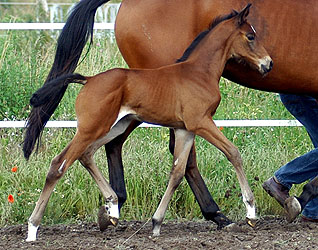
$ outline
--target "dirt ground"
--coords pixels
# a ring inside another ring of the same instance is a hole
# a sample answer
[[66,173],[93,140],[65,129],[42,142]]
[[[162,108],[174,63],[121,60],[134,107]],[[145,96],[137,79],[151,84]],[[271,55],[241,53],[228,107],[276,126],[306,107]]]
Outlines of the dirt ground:
[[298,220],[292,223],[287,223],[284,218],[270,217],[264,217],[259,220],[253,229],[243,221],[239,222],[233,227],[221,230],[217,230],[214,223],[206,221],[186,221],[182,222],[172,221],[168,221],[162,226],[161,235],[158,237],[151,237],[151,221],[146,222],[138,221],[121,221],[116,228],[109,228],[104,232],[100,232],[97,224],[62,225],[48,226],[41,226],[38,233],[38,240],[33,243],[25,242],[27,226],[23,225],[8,226],[0,229],[0,249],[157,249],[237,249],[318,249],[318,225],[314,223],[302,222]]

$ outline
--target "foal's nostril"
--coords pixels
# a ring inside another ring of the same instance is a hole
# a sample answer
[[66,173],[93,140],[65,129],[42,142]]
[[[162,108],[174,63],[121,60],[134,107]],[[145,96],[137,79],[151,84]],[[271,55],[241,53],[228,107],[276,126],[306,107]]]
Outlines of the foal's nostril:
[[273,61],[271,59],[269,67],[270,71],[273,67]]
[[263,73],[265,74],[271,69],[269,69],[263,64],[262,63],[261,68]]
[[263,72],[265,74],[271,71],[271,70],[273,66],[273,61],[271,60],[268,65],[268,62],[267,64],[263,64],[261,65],[261,69]]

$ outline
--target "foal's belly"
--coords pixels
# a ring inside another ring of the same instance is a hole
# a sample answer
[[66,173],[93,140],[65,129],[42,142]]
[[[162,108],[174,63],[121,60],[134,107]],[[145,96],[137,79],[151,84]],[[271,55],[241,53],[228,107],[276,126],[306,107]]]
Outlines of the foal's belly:
[[116,120],[112,126],[113,127],[121,120],[128,116],[134,115],[133,116],[133,118],[141,122],[145,122],[151,124],[158,125],[166,127],[175,128],[185,128],[184,121],[183,123],[182,119],[177,117],[176,115],[166,111],[160,112],[160,109],[156,110],[147,108],[134,108],[126,106],[122,106]]

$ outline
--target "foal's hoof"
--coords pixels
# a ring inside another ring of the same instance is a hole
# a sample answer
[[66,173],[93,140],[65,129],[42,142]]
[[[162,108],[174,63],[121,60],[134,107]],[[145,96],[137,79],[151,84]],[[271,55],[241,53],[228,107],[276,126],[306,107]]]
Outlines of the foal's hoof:
[[153,237],[157,237],[160,236],[160,232],[162,221],[159,221],[153,218],[152,221],[153,228],[152,226]]
[[247,224],[253,228],[256,226],[257,220],[258,219],[254,219],[246,218],[246,220]]
[[285,200],[284,207],[287,214],[287,221],[289,222],[293,222],[297,216],[301,213],[301,206],[298,200],[294,197],[290,197]]
[[101,206],[98,213],[98,222],[100,230],[102,231],[106,230],[109,225],[117,226],[118,222],[118,219],[110,216],[108,211],[105,206]]

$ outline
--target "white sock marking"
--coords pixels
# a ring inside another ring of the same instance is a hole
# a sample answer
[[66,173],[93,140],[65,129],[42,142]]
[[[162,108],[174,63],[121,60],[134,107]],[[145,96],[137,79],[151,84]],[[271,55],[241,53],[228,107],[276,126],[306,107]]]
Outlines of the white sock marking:
[[252,219],[257,219],[256,213],[256,209],[255,206],[253,206],[247,205],[247,218]]
[[247,215],[245,216],[249,219],[257,219],[256,210],[256,209],[255,205],[252,206],[248,203],[246,198],[244,198],[248,195],[244,195],[244,193],[243,192],[243,201],[245,205],[247,210]]
[[36,240],[37,232],[39,226],[35,226],[30,222],[28,222],[28,235],[26,241],[29,242],[34,241]]
[[119,209],[118,204],[113,204],[112,202],[108,202],[105,206],[106,211],[108,211],[109,216],[115,218],[119,219]]

